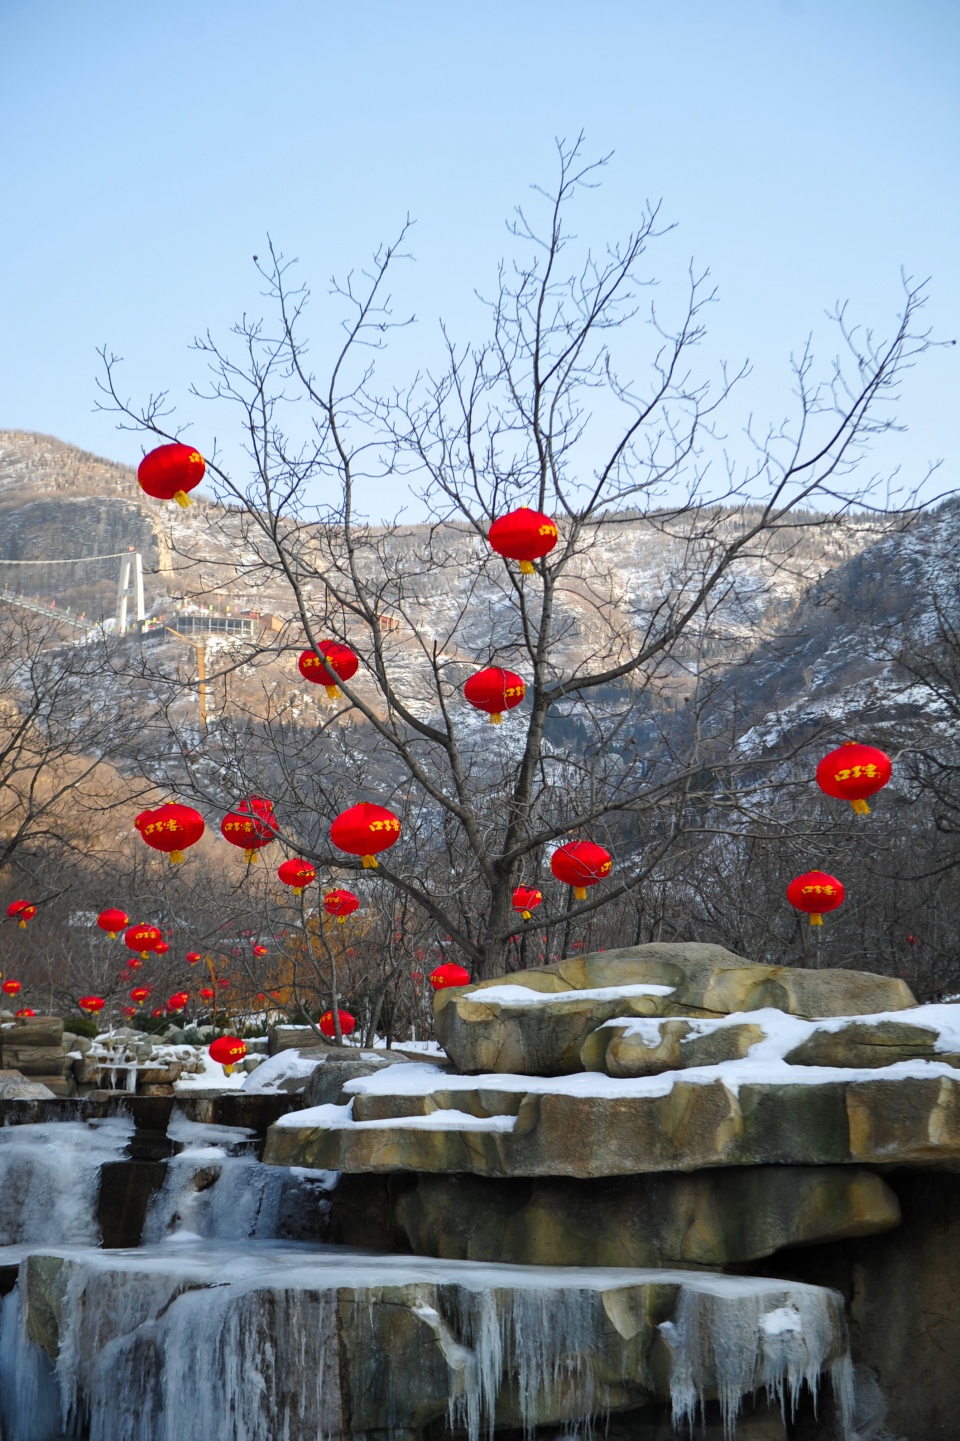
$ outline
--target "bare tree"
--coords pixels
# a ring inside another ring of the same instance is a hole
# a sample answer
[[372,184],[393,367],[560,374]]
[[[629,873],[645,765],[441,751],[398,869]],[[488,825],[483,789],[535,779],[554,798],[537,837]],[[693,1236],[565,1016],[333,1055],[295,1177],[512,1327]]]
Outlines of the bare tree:
[[[342,685],[343,701],[312,733],[276,689],[242,736],[220,737],[231,758],[217,773],[189,767],[180,784],[213,804],[271,783],[285,843],[340,873],[354,865],[325,840],[328,821],[347,804],[374,798],[400,812],[405,839],[379,863],[377,882],[418,907],[482,977],[503,973],[527,937],[546,934],[564,945],[604,907],[633,906],[645,883],[701,819],[724,763],[708,727],[686,724],[660,749],[662,714],[681,705],[707,670],[737,648],[727,617],[798,559],[808,533],[867,501],[862,465],[872,442],[892,428],[899,379],[931,343],[917,324],[923,291],[906,283],[902,313],[886,340],[851,326],[843,306],[835,314],[844,356],[819,375],[809,343],[794,362],[793,417],[751,437],[748,462],[724,459],[717,417],[748,368],[709,379],[694,370],[713,293],[707,273],[689,269],[685,301],[672,319],[649,300],[648,254],[668,229],[652,205],[626,240],[596,252],[576,246],[568,217],[599,177],[577,144],[560,146],[558,184],[536,194],[537,217],[519,209],[511,227],[517,257],[501,266],[489,311],[489,339],[472,348],[443,333],[444,364],[387,393],[378,387],[374,363],[397,321],[386,285],[408,237],[377,253],[371,270],[333,287],[347,319],[324,376],[314,371],[302,329],[308,296],[279,252],[258,263],[273,319],[240,321],[232,349],[207,336],[196,342],[213,375],[203,397],[238,410],[250,464],[249,480],[230,474],[214,452],[208,459],[244,583],[284,587],[289,629],[249,664],[331,638],[349,644],[361,658],[360,675]],[[524,502],[557,518],[560,542],[529,577],[491,551],[485,537],[493,518]],[[589,836],[615,851],[616,874],[577,904],[548,877],[547,854],[563,838]],[[479,663],[517,668],[527,682],[526,702],[493,737],[463,703],[462,683]],[[366,486],[385,477],[403,477],[417,485],[431,522],[419,528],[365,522]],[[136,407],[118,391],[116,359],[105,353],[104,391],[122,422],[159,441],[176,438],[163,393]],[[604,546],[632,525],[657,563],[641,591],[612,578]],[[512,915],[512,889],[520,881],[545,885],[545,908],[524,925]]]

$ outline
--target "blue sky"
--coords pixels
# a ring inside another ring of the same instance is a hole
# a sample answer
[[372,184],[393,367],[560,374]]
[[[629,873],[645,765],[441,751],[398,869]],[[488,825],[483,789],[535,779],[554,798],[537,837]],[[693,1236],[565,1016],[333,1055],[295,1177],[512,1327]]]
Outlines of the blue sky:
[[[132,396],[169,387],[202,450],[208,418],[185,392],[201,368],[188,343],[207,326],[220,336],[241,312],[259,309],[259,282],[249,262],[269,231],[319,297],[313,315],[318,347],[331,332],[324,294],[329,276],[359,265],[410,213],[417,221],[410,247],[416,259],[394,283],[398,307],[417,312],[417,331],[403,340],[408,363],[432,359],[441,314],[460,338],[479,337],[482,318],[473,289],[490,289],[512,206],[554,175],[554,137],[585,131],[590,152],[616,152],[603,185],[577,212],[577,233],[596,243],[629,230],[644,197],[659,198],[677,229],[653,257],[669,299],[692,257],[710,269],[719,291],[706,360],[751,358],[755,373],[728,424],[781,417],[789,400],[788,356],[812,330],[823,358],[833,349],[823,311],[839,298],[885,334],[900,303],[900,268],[932,278],[928,319],[943,339],[960,335],[958,135],[960,8],[953,0],[740,0],[572,4],[562,0],[466,5],[308,0],[166,0],[149,4],[87,0],[7,0],[0,8],[0,334],[0,426],[44,431],[115,459],[136,461],[140,444],[94,411],[97,344],[105,343],[125,358],[123,378]],[[931,458],[945,458],[937,489],[956,485],[959,347],[934,352],[905,384],[900,414],[911,429],[877,456],[913,481]]]

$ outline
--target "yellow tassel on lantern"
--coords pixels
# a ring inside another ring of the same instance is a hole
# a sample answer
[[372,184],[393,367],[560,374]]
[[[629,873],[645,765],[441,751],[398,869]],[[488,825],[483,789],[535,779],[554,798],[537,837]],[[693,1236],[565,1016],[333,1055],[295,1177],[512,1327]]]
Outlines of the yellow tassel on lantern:
[[345,923],[345,917],[341,915],[337,917],[337,923],[341,925]]
[[108,934],[110,939],[116,939],[118,933],[111,931]]
[[362,862],[363,868],[378,868],[378,863],[374,855],[364,855],[362,858]]
[[866,815],[870,813],[870,808],[866,800],[861,798],[850,802],[853,809],[858,815]]
[[177,490],[174,494],[173,498],[181,508],[187,508],[191,506],[192,502],[186,493],[182,490]]
[[303,887],[293,887],[293,896],[298,897],[302,895]]
[[811,913],[809,920],[811,926],[822,926],[823,922],[822,915],[818,913]]
[[574,886],[574,895],[576,900],[581,901],[585,900],[587,897],[587,893],[586,888],[578,886]]
[[231,1075],[235,1068],[233,1064],[226,1064],[223,1066],[224,1074],[227,1076]]
[[19,929],[26,929],[27,924],[25,920],[21,919],[19,922]]
[[523,560],[519,562],[519,567],[522,574],[535,574],[535,570],[533,564],[527,560]]
[[525,921],[529,921],[531,918],[531,912],[526,910],[525,910],[521,912],[522,919]]
[[490,713],[489,720],[492,725],[502,725],[502,713],[494,712]]
[[183,852],[178,849],[176,849],[170,852],[170,858],[171,864],[178,864],[183,863],[184,857]]
[[327,696],[330,700],[335,700],[338,696],[339,690],[337,685],[325,685],[325,688]]
[[245,862],[249,865],[257,862],[257,852],[256,848],[247,848],[244,853]]

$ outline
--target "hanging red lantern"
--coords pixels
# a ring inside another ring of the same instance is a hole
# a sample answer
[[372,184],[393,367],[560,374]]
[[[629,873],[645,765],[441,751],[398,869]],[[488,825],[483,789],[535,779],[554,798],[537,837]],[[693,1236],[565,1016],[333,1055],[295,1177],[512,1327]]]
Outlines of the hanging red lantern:
[[134,825],[148,846],[169,855],[172,864],[183,863],[183,851],[196,843],[204,833],[205,825],[202,816],[193,808],[177,803],[168,803],[156,809],[143,811],[135,818]]
[[151,1015],[152,1019],[159,1019],[164,1017],[164,1011],[162,1007],[158,1007],[152,1010]]
[[192,951],[186,953],[185,959],[189,965],[193,966],[199,963],[202,959],[201,953]]
[[138,482],[142,490],[151,497],[162,500],[174,500],[182,507],[188,507],[191,503],[186,492],[194,489],[202,481],[205,471],[205,461],[196,449],[181,443],[174,443],[160,445],[145,455],[138,468]]
[[[337,1034],[332,1009],[322,1015],[318,1023],[320,1031],[324,1036],[332,1038]],[[338,1009],[337,1015],[339,1019],[341,1035],[346,1036],[352,1033],[356,1025],[355,1019],[350,1013]]]
[[154,947],[154,953],[158,956],[166,955],[170,949],[170,945],[166,942],[161,940]]
[[107,908],[97,916],[97,925],[109,934],[110,939],[116,939],[117,935],[129,922],[129,916],[123,911],[117,908]]
[[521,885],[515,888],[513,895],[513,908],[521,914],[522,919],[526,921],[531,919],[532,911],[542,903],[542,891]]
[[470,975],[466,969],[455,963],[445,963],[434,970],[428,977],[430,984],[435,991],[451,987],[457,987],[466,985],[470,983]]
[[326,913],[337,918],[338,924],[343,924],[347,916],[355,912],[359,907],[360,903],[356,895],[345,889],[336,889],[324,895],[323,906]]
[[125,963],[128,971],[132,972],[138,969],[142,968],[143,962],[139,957],[137,958],[131,958]]
[[11,919],[18,919],[20,929],[26,929],[27,923],[35,917],[37,910],[36,906],[24,900],[16,900],[7,906],[7,916]]
[[553,550],[558,540],[558,530],[554,521],[547,515],[524,506],[506,514],[493,522],[488,533],[488,540],[493,550],[508,559],[519,561],[521,573],[534,574],[533,561],[540,559]]
[[210,1044],[208,1051],[212,1060],[222,1065],[226,1075],[231,1074],[236,1064],[240,1062],[247,1054],[247,1047],[243,1040],[234,1036],[223,1036],[216,1039]]
[[28,1008],[25,1008],[17,1010],[16,1015],[17,1018],[27,1018],[34,1017],[36,1014],[35,1010]]
[[218,979],[217,984],[221,989],[227,989],[231,985],[229,978],[223,977]]
[[[129,928],[124,935],[124,943],[131,950],[139,953],[142,959],[147,960],[150,951],[160,953],[160,947],[165,947],[160,929],[149,924],[139,923]],[[132,966],[132,961],[127,963]]]
[[183,1011],[189,1003],[189,993],[180,991],[170,996],[167,1002],[166,1008],[168,1012],[177,1013]]
[[137,1015],[137,1010],[135,1006],[123,1006],[120,1013],[128,1019],[132,1019]]
[[350,647],[334,641],[324,640],[318,643],[316,652],[311,649],[302,651],[298,661],[298,667],[302,676],[311,683],[325,685],[328,697],[334,699],[340,692],[336,681],[348,681],[358,672],[359,658]]
[[11,997],[16,996],[22,990],[22,984],[17,980],[9,979],[3,981],[2,986],[3,993]]
[[209,987],[200,988],[199,994],[202,999],[208,1002],[215,999],[215,991]]
[[80,1009],[90,1015],[95,1015],[102,1011],[105,1005],[105,1001],[102,997],[94,995],[81,997],[78,1003]]
[[502,711],[511,709],[520,704],[525,696],[525,683],[519,675],[511,671],[494,667],[490,667],[477,672],[467,680],[463,688],[465,698],[474,708],[488,713],[491,724],[502,724]]
[[277,873],[278,877],[282,883],[293,888],[293,894],[297,896],[301,895],[303,889],[314,881],[316,874],[315,867],[307,861],[294,857],[283,862],[279,867]]
[[255,958],[261,958],[265,956],[269,953],[268,947],[264,945],[256,945],[252,947],[252,953]]
[[845,897],[844,885],[836,878],[816,869],[792,880],[786,890],[787,899],[794,908],[809,915],[811,925],[822,925],[822,914],[831,912],[843,904]]
[[849,741],[823,758],[817,767],[816,778],[818,786],[830,797],[849,801],[856,813],[866,815],[870,809],[865,799],[883,788],[891,779],[892,765],[889,757],[878,748]]
[[612,865],[611,855],[604,848],[590,841],[577,841],[561,846],[552,856],[550,862],[551,871],[557,879],[573,887],[575,899],[581,901],[586,899],[586,888],[595,885],[610,873]]
[[249,864],[256,860],[258,850],[271,843],[276,838],[276,822],[272,802],[262,797],[252,796],[239,802],[235,811],[228,814],[221,823],[221,833],[225,839],[245,852],[245,860]]
[[363,802],[350,808],[336,817],[331,826],[330,839],[336,847],[348,853],[361,856],[363,868],[377,868],[376,855],[394,845],[399,838],[401,827],[400,820],[388,810],[376,804]]
[[130,997],[136,1004],[138,1008],[148,999],[152,992],[152,987],[149,985],[141,985],[132,989],[130,993]]

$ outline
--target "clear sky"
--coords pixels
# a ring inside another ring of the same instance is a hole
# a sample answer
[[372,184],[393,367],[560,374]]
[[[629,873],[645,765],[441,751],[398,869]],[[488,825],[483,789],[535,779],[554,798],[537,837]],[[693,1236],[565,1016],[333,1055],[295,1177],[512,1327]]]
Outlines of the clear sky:
[[[778,420],[788,404],[788,355],[813,330],[824,353],[831,348],[823,311],[840,298],[885,334],[901,301],[900,268],[932,280],[928,318],[941,338],[960,336],[960,126],[960,6],[953,0],[544,0],[487,0],[483,5],[389,0],[4,0],[0,5],[0,427],[40,430],[116,459],[136,461],[140,444],[94,412],[97,344],[125,356],[124,381],[132,396],[167,387],[200,420],[190,436],[203,449],[206,418],[185,392],[200,366],[188,343],[208,325],[220,336],[243,310],[258,310],[260,285],[249,260],[269,231],[318,294],[413,215],[415,261],[393,287],[399,303],[419,316],[410,358],[432,359],[439,315],[463,338],[480,333],[474,287],[488,288],[508,242],[503,221],[531,183],[553,178],[555,137],[585,131],[591,152],[616,152],[603,188],[578,213],[578,232],[596,242],[628,230],[644,197],[659,198],[678,229],[657,255],[667,295],[691,256],[711,269],[722,302],[711,315],[711,353],[756,366],[741,407]],[[935,352],[905,385],[901,413],[911,430],[882,456],[914,480],[933,457],[946,460],[938,488],[957,485],[959,347]]]

